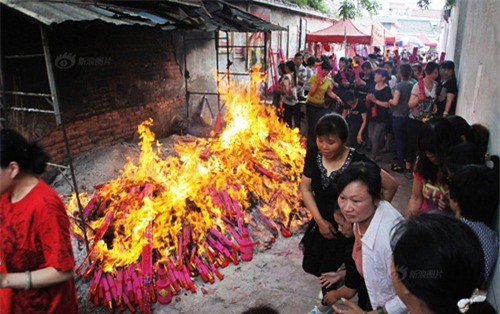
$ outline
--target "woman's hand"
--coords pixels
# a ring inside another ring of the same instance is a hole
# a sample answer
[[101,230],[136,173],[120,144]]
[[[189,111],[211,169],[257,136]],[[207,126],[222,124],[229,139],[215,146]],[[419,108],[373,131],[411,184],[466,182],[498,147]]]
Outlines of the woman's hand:
[[328,288],[342,279],[344,277],[339,273],[335,272],[332,272],[328,273],[324,273],[320,276],[319,277],[319,281],[321,286],[328,289]]
[[334,308],[335,313],[350,314],[362,314],[366,312],[359,307],[359,306],[352,302],[346,299],[342,298],[341,300],[346,307],[346,309],[341,309],[337,306],[333,305],[333,310]]
[[318,224],[319,230],[322,236],[327,239],[334,239],[337,232],[331,223],[323,219],[320,223],[319,221]]
[[357,137],[357,142],[358,144],[362,144],[363,141],[362,134],[358,134]]
[[426,100],[426,96],[422,94],[419,94],[418,96],[419,102],[424,102]]
[[323,299],[323,303],[329,304],[332,305],[338,301],[338,300],[335,296],[335,291],[329,291],[324,295]]

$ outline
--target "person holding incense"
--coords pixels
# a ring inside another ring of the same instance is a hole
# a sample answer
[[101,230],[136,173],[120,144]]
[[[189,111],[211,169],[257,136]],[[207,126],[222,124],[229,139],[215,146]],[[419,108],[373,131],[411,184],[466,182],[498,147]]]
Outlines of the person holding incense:
[[392,97],[392,93],[390,88],[387,83],[390,77],[387,71],[384,69],[378,68],[375,72],[374,80],[375,84],[366,98],[369,108],[370,108],[368,118],[368,132],[371,145],[371,153],[370,158],[376,161],[379,156],[379,147],[388,123],[390,123],[390,117],[389,110],[390,106],[389,101]]
[[410,110],[408,124],[408,141],[406,161],[410,163],[408,168],[411,168],[415,160],[417,152],[417,138],[420,130],[425,122],[429,120],[437,109],[434,103],[438,84],[436,80],[439,74],[438,69],[438,64],[432,62],[427,64],[424,71],[425,75],[424,77],[420,76],[418,78],[418,83],[413,86],[408,106]]
[[347,90],[354,89],[355,74],[351,68],[351,65],[348,59],[343,57],[339,59],[339,70],[333,78],[334,82],[334,89],[335,93],[342,97]]
[[316,124],[322,116],[333,111],[333,110],[325,105],[325,94],[327,94],[333,99],[342,104],[342,101],[338,95],[333,92],[332,87],[332,80],[329,74],[332,71],[333,67],[329,60],[323,60],[316,73],[312,75],[309,81],[310,89],[306,101],[306,114],[308,127],[307,136],[307,148],[311,148],[315,146],[316,143],[314,131]]
[[11,129],[2,129],[0,141],[0,233],[2,240],[0,251],[1,263],[7,271],[0,274],[0,295],[3,305],[10,306],[10,310],[2,309],[3,313],[37,313],[80,313],[76,294],[73,269],[75,264],[69,231],[69,221],[64,204],[57,193],[37,176],[44,172],[49,157],[36,143],[30,143],[19,133]]

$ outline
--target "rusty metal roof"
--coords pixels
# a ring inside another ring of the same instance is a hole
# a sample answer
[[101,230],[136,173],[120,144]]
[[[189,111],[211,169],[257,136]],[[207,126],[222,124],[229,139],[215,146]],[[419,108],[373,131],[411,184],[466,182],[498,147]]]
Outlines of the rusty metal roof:
[[244,32],[265,32],[285,29],[263,20],[223,1],[198,0],[192,1],[171,0],[153,1],[99,1],[67,0],[63,1],[51,0],[32,1],[22,0],[0,0],[0,3],[36,20],[45,25],[60,24],[65,22],[100,21],[117,25],[134,25],[156,27],[166,30],[178,29],[212,31],[216,30]]

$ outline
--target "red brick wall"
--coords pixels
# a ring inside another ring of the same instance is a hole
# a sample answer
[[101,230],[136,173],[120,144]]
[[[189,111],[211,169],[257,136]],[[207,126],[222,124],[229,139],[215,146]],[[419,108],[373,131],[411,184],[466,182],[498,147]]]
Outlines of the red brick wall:
[[[127,27],[101,23],[64,23],[51,29],[48,33],[59,99],[59,104],[67,130],[71,150],[73,157],[93,149],[125,140],[137,138],[137,125],[149,118],[154,118],[153,130],[159,138],[169,135],[172,117],[182,117],[186,114],[184,81],[178,59],[174,33],[146,27]],[[8,126],[17,129],[30,138],[38,140],[51,156],[52,162],[67,164],[65,147],[61,130],[55,126],[55,116],[48,114],[17,112],[8,112]],[[40,58],[41,65],[19,63],[11,66],[5,77],[6,85],[18,90],[48,92],[37,87],[33,82],[43,82],[47,80],[43,65],[44,59]],[[8,45],[13,54],[27,50],[26,47],[37,46],[41,49],[40,32],[37,25],[22,18],[13,17],[16,26],[24,22],[23,27],[9,28],[10,33]],[[32,107],[48,110],[48,106],[43,99],[17,99],[9,99],[6,105]],[[60,64],[64,55],[74,57],[74,63]]]
[[[114,144],[120,141],[138,138],[137,127],[141,122],[150,118],[154,119],[155,126],[152,129],[159,138],[161,131],[161,126],[156,126],[160,123],[170,123],[172,116],[167,114],[161,117],[162,113],[172,112],[174,108],[179,108],[178,103],[183,103],[184,99],[179,97],[174,99],[164,100],[160,102],[147,105],[122,109],[108,112],[72,122],[66,123],[66,129],[70,148],[73,157],[96,148]],[[54,127],[47,136],[45,136],[39,139],[39,144],[50,154],[52,162],[65,164],[67,155],[62,130]]]

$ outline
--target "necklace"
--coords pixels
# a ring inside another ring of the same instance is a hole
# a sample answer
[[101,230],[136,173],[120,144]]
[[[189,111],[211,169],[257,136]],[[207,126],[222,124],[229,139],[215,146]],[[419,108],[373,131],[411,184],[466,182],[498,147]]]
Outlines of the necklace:
[[356,225],[356,230],[358,234],[360,237],[361,239],[363,237],[366,232],[365,230],[365,233],[361,233],[360,228],[359,230],[359,225]]

